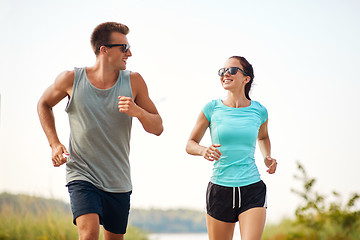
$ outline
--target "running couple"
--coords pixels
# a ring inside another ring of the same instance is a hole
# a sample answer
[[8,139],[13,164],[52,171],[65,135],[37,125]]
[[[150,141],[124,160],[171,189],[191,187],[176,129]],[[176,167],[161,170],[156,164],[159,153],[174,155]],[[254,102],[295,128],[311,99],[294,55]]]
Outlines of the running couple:
[[[52,85],[45,90],[38,103],[38,112],[41,124],[52,150],[52,163],[55,168],[66,163],[66,179],[73,215],[73,221],[77,227],[80,240],[99,238],[99,224],[104,226],[104,240],[123,239],[127,227],[132,187],[130,175],[129,152],[129,144],[133,116],[139,119],[145,131],[159,136],[163,130],[162,120],[148,93],[147,85],[139,73],[126,70],[127,59],[132,56],[127,36],[129,28],[123,24],[112,22],[106,22],[97,26],[91,36],[91,44],[96,57],[95,63],[92,67],[79,68],[59,74]],[[228,99],[213,101],[206,105],[200,115],[186,147],[187,152],[194,155],[202,155],[206,160],[215,161],[213,175],[208,187],[207,200],[207,225],[210,239],[231,239],[235,221],[240,221],[241,235],[246,238],[254,236],[260,238],[265,222],[266,188],[260,177],[254,161],[255,142],[257,138],[270,174],[276,171],[276,160],[270,157],[270,142],[267,130],[267,111],[259,102],[251,101],[248,95],[253,79],[252,66],[243,57],[232,57],[225,62],[225,67],[219,70],[220,79],[223,87],[228,91]],[[67,96],[68,99],[67,111],[69,117],[70,129],[69,152],[59,140],[56,130],[52,108]],[[208,126],[210,127],[213,144],[209,147],[198,145]]]

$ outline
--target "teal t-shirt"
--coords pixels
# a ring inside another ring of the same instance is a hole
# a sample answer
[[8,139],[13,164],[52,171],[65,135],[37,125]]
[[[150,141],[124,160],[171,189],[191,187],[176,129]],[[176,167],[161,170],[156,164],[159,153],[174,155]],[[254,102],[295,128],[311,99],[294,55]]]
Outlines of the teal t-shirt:
[[259,128],[266,121],[268,116],[266,108],[256,101],[251,101],[250,106],[242,108],[234,108],[224,105],[221,99],[210,101],[203,109],[203,112],[210,124],[210,133],[213,144],[221,144],[221,147],[218,148],[222,154],[219,160],[214,162],[213,173],[211,179],[211,183],[229,187],[236,187],[245,186],[260,181],[260,175],[256,165],[254,156]]

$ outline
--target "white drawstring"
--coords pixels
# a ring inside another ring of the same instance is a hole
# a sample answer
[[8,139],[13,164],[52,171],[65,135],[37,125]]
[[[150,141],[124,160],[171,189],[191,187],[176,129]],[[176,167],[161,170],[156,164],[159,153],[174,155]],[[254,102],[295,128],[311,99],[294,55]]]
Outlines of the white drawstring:
[[233,187],[233,210],[235,207],[235,187]]
[[239,209],[241,206],[241,194],[240,187],[238,187],[239,199]]
[[[239,201],[238,208],[242,207],[241,206],[241,194],[240,187],[237,187],[239,195]],[[233,210],[235,207],[235,198],[236,200],[235,193],[235,187],[233,187]]]

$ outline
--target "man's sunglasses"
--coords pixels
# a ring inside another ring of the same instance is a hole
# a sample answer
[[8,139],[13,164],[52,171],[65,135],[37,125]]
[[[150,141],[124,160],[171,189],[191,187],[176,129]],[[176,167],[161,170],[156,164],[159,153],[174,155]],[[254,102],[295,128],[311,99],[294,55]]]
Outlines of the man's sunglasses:
[[130,46],[129,44],[106,44],[103,46],[110,48],[118,46],[121,46],[122,48],[122,52],[125,53],[129,50]]
[[240,68],[236,67],[231,67],[229,68],[222,68],[218,70],[218,74],[220,77],[224,76],[227,71],[228,71],[230,75],[235,75],[238,71],[239,70],[246,76],[248,76],[248,74],[246,74],[246,72]]

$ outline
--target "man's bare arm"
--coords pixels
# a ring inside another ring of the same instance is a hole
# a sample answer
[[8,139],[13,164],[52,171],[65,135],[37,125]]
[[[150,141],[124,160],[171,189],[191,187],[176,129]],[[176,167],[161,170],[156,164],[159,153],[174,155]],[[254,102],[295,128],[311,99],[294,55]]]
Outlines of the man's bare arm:
[[134,99],[126,97],[119,96],[119,111],[124,112],[133,117],[137,117],[141,123],[144,129],[148,132],[156,135],[160,135],[163,130],[162,119],[159,114],[154,103],[152,101],[149,96],[147,87],[145,82],[139,73],[132,72],[130,76],[131,81],[131,85],[134,97]]
[[63,99],[67,96],[70,97],[71,95],[72,87],[74,79],[74,71],[67,71],[62,73],[58,76],[53,84],[47,88],[41,97],[38,103],[37,108],[38,113],[41,124],[44,131],[48,140],[49,144],[52,149],[52,157],[53,165],[57,167],[61,165],[66,162],[66,158],[63,155],[63,153],[68,154],[68,152],[64,146],[60,142],[57,133],[55,125],[55,120],[52,108]]

